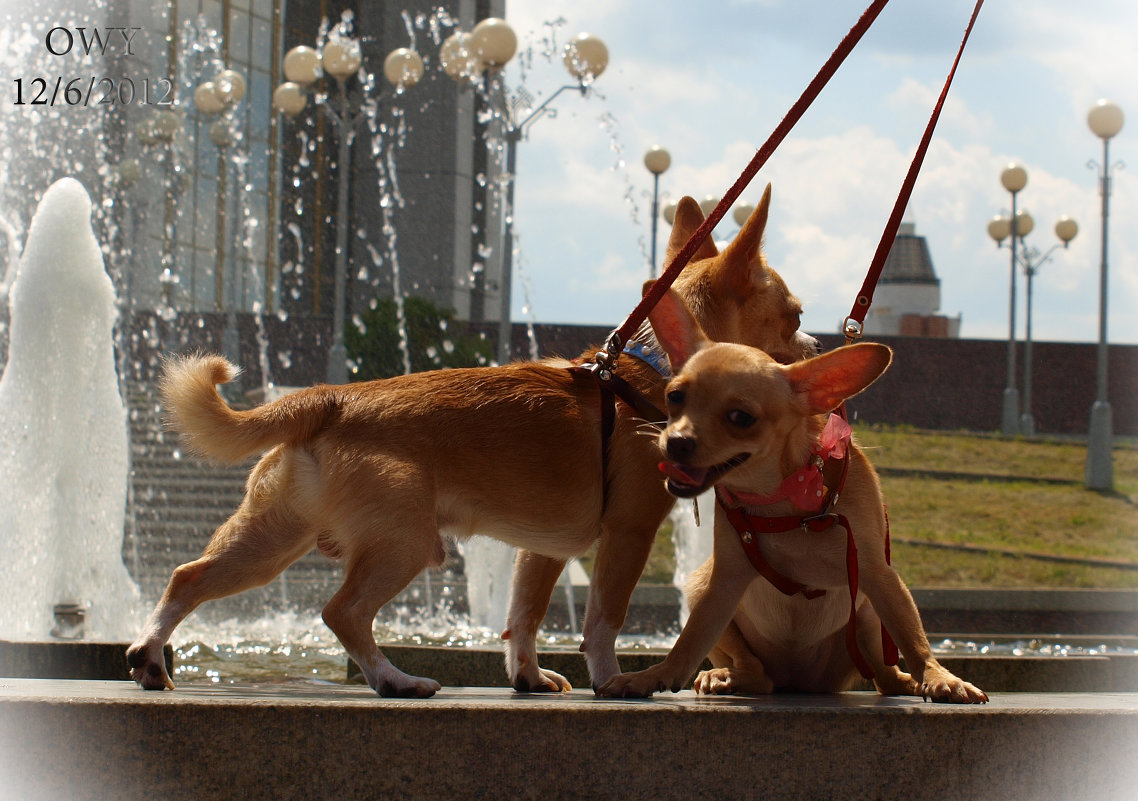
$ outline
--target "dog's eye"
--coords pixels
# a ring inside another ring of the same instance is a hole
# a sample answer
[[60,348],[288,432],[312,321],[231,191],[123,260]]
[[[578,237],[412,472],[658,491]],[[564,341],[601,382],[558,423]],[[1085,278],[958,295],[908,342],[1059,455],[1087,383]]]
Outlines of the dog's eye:
[[677,389],[670,391],[666,394],[666,402],[672,406],[678,406],[683,404],[685,400],[685,391]]
[[741,429],[748,428],[756,423],[756,418],[750,414],[742,410],[734,409],[728,412],[726,416],[729,423],[734,426]]

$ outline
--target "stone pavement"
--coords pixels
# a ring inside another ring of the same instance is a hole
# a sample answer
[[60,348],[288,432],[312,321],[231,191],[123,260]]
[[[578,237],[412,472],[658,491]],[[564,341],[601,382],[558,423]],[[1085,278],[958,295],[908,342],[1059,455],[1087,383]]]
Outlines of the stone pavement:
[[556,696],[522,695],[498,688],[447,688],[428,700],[379,699],[366,687],[299,682],[226,686],[187,685],[174,692],[145,692],[126,682],[0,679],[0,799],[92,799],[520,799],[887,799],[1138,799],[1138,693],[994,694],[988,706],[959,707],[866,693],[752,698],[704,698],[687,691],[643,701],[598,699],[581,690]]

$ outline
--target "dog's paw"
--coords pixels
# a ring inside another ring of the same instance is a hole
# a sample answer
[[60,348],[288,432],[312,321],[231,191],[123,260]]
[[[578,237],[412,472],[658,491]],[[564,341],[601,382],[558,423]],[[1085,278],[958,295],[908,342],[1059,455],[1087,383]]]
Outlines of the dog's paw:
[[959,678],[941,667],[939,670],[926,671],[920,690],[921,697],[934,702],[955,703],[987,703],[989,699],[986,693],[970,683]]
[[[148,690],[157,690],[174,689],[174,685],[167,671],[161,646],[156,649],[148,648],[146,643],[135,643],[129,647],[126,653],[131,677],[142,688]],[[151,654],[157,650],[156,660]]]
[[544,693],[567,692],[573,688],[567,679],[554,671],[540,668],[536,671],[539,677],[535,680],[528,675],[519,675],[513,680],[513,687],[517,692],[528,693]]
[[682,680],[668,677],[658,665],[642,671],[621,674],[613,677],[594,690],[597,696],[620,698],[646,698],[657,692],[668,690],[678,692],[681,688]]
[[570,682],[562,676],[554,671],[541,668],[537,663],[535,658],[530,658],[522,651],[514,652],[507,649],[507,667],[511,680],[511,684],[516,691],[526,693],[569,692],[572,688]]
[[388,678],[380,682],[378,687],[373,687],[380,696],[385,697],[416,698],[430,698],[442,687],[439,683],[432,679],[408,676],[404,673],[401,678]]
[[712,695],[723,694],[733,694],[735,690],[732,672],[726,668],[716,668],[711,670],[699,671],[692,688],[696,693]]

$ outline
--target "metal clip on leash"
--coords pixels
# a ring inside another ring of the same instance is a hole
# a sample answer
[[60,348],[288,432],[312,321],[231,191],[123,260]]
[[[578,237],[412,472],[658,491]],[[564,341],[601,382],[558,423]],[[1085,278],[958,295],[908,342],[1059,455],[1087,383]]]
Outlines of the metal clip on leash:
[[596,352],[594,359],[594,363],[597,367],[595,374],[601,381],[610,381],[616,368],[616,363],[622,351],[623,342],[618,330],[614,330],[605,341],[604,350]]

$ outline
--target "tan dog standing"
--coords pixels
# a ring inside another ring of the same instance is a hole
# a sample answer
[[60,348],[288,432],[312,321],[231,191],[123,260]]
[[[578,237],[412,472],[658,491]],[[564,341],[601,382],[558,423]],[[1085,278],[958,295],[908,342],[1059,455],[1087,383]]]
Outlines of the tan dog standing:
[[[356,384],[312,387],[250,411],[232,411],[219,396],[214,385],[232,379],[236,369],[219,357],[190,357],[169,363],[162,386],[167,412],[194,452],[222,461],[239,461],[264,452],[248,479],[245,499],[233,516],[216,531],[201,558],[176,568],[164,594],[128,653],[133,678],[148,689],[173,687],[161,651],[176,626],[201,603],[265,584],[314,546],[344,564],[345,583],[323,609],[323,618],[380,695],[429,696],[440,687],[434,680],[403,674],[382,655],[371,632],[375,614],[424,568],[444,561],[443,536],[490,535],[519,547],[507,626],[507,670],[516,689],[566,691],[570,683],[537,664],[536,635],[565,561],[600,541],[591,583],[582,646],[595,687],[619,673],[614,643],[659,525],[674,502],[657,479],[655,441],[639,431],[644,422],[619,403],[606,461],[602,457],[600,393],[594,377],[568,370],[569,361],[517,363],[498,367],[440,371]],[[771,199],[769,185],[760,205],[722,254],[708,240],[676,285],[712,336],[762,348],[783,361],[795,361],[814,352],[814,340],[798,332],[801,306],[759,251]],[[631,355],[621,360],[620,375],[659,407],[667,378],[650,363],[664,361],[646,324]],[[704,219],[694,199],[681,200],[667,251],[670,260]]]
[[[910,592],[885,558],[886,524],[878,479],[870,463],[843,432],[844,422],[829,422],[825,414],[875,381],[891,362],[891,351],[881,344],[855,344],[791,365],[780,365],[759,350],[743,345],[710,342],[678,296],[670,292],[651,314],[652,324],[677,373],[666,389],[669,424],[659,438],[669,490],[679,497],[695,496],[714,484],[717,489],[713,555],[689,580],[690,617],[669,655],[659,664],[640,672],[616,676],[598,690],[601,695],[642,697],[663,689],[680,690],[709,653],[715,669],[699,673],[694,688],[701,693],[835,692],[851,688],[858,679],[858,660],[883,694],[918,695],[940,701],[986,702],[986,694],[946,670],[933,656]],[[881,624],[895,639],[910,674],[884,663]],[[846,521],[856,547],[856,573],[846,565],[850,537],[837,516]],[[788,518],[791,526],[776,533],[761,528],[773,518]],[[847,642],[852,607],[856,609],[856,644]],[[827,510],[833,517],[797,526],[795,522]],[[841,458],[847,451],[849,460],[842,487]],[[761,557],[753,567],[747,551],[757,549]],[[859,582],[855,603],[849,589],[851,579]],[[790,582],[785,592],[771,582]],[[756,531],[737,530],[734,521]],[[771,570],[771,581],[756,570]],[[826,509],[838,487],[842,493]]]

